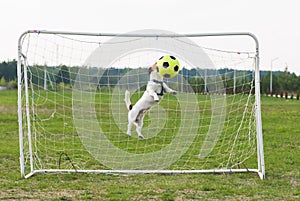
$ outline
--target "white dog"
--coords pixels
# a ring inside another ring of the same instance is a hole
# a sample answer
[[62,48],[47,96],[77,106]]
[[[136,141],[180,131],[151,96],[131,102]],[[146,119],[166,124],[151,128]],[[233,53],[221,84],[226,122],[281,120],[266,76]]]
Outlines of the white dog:
[[145,114],[152,106],[156,104],[163,98],[163,92],[175,94],[177,93],[176,91],[171,89],[163,82],[163,78],[158,74],[158,69],[155,62],[155,64],[151,67],[149,68],[148,72],[150,75],[150,80],[147,85],[146,90],[141,98],[137,101],[135,105],[132,105],[130,99],[130,92],[126,89],[125,96],[125,100],[126,106],[129,111],[128,116],[128,126],[127,135],[131,136],[131,130],[134,123],[136,125],[136,129],[139,138],[143,139],[144,137],[141,132],[142,127],[143,125],[143,121]]

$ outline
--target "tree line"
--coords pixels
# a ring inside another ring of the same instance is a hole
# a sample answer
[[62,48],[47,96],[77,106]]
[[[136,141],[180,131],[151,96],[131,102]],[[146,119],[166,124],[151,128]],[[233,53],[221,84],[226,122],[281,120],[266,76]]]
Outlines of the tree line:
[[[209,77],[213,75],[220,74],[227,93],[236,93],[249,91],[254,84],[252,80],[253,76],[253,72],[247,71],[236,70],[224,68],[217,71],[208,69],[204,70],[189,69],[183,68],[180,73],[185,77],[192,88],[197,93],[204,93],[208,91],[205,85],[205,76]],[[57,84],[72,85],[72,80],[74,80],[79,68],[75,67],[70,68],[64,65],[58,67],[40,66],[37,65],[30,68],[33,76],[31,78],[33,83],[42,86],[44,81],[45,71],[47,72],[46,77],[48,84]],[[272,94],[300,94],[300,76],[290,72],[286,69],[284,72],[280,71],[272,72]],[[17,88],[17,63],[16,59],[11,61],[4,61],[0,63],[0,86],[5,86],[10,89]],[[113,68],[108,68],[103,72],[104,76],[98,81],[100,86],[114,86],[130,68],[119,69],[111,67]],[[270,94],[270,78],[271,76],[270,71],[260,71],[261,83],[261,92],[263,93]],[[95,73],[98,69],[94,69]]]
[[6,87],[9,89],[13,89],[17,88],[17,61],[15,60],[11,61],[7,61],[9,62],[2,61],[4,62],[0,63],[0,87]]
[[270,91],[271,86],[270,88],[271,73],[267,72],[261,79],[261,83],[262,93],[271,94],[269,93],[276,94],[281,94],[285,93],[294,94],[299,94],[300,92],[300,76],[298,76],[294,73],[288,72],[287,68],[284,72],[279,72],[277,71],[272,73],[272,91]]

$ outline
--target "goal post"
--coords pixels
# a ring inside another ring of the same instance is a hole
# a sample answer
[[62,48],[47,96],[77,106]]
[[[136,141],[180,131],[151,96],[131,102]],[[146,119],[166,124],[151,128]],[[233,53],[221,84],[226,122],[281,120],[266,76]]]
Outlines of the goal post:
[[[260,97],[259,44],[254,34],[241,32],[197,34],[179,34],[162,30],[141,30],[123,34],[45,31],[29,30],[20,36],[18,44],[18,115],[21,176],[27,178],[39,172],[79,172],[102,173],[215,173],[257,172],[262,180],[265,176]],[[131,92],[131,102],[135,104],[145,91],[149,76],[146,70],[165,54],[174,55],[180,62],[180,73],[172,79],[163,79],[170,88],[177,90],[177,94],[164,94],[163,99],[146,113],[143,123],[142,131],[145,138],[140,140],[134,130],[131,137],[126,134],[128,112],[124,101],[126,89]]]

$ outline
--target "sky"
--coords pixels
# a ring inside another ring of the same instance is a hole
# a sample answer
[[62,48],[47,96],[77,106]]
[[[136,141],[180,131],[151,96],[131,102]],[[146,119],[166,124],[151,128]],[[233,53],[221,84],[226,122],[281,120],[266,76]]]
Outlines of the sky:
[[300,32],[299,19],[300,21],[299,3],[295,0],[178,0],[63,0],[0,0],[0,6],[1,10],[0,15],[1,32],[0,33],[0,61],[12,60],[17,58],[17,41],[19,36],[26,30],[48,30],[105,33],[122,33],[144,29],[159,29],[171,31],[177,33],[189,33],[250,32],[257,36],[260,44],[260,69],[269,71],[272,63],[273,69],[282,71],[287,67],[289,71],[300,75]]

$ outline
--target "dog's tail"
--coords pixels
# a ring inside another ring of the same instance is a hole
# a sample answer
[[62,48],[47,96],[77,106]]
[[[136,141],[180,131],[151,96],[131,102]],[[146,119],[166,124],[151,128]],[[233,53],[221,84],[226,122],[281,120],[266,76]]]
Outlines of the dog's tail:
[[125,100],[126,106],[128,110],[131,110],[133,106],[132,105],[130,99],[130,93],[127,89],[125,92]]

